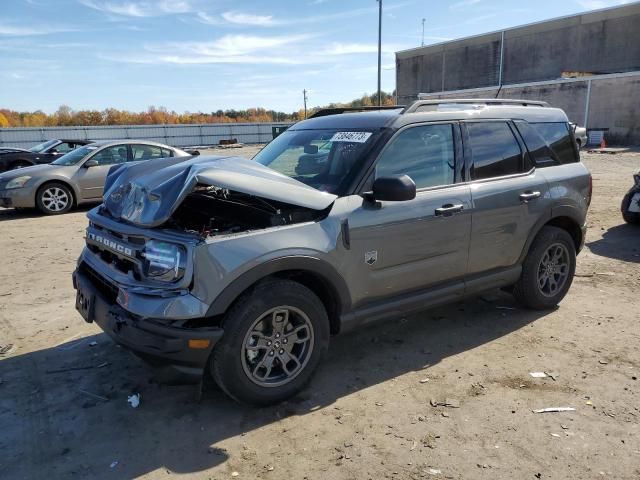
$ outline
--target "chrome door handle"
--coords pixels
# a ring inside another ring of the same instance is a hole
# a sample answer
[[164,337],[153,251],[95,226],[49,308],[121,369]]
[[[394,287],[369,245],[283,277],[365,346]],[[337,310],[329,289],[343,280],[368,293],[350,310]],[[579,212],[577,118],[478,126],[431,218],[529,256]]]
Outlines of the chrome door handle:
[[541,192],[537,191],[528,191],[521,193],[519,196],[520,200],[525,203],[529,201],[540,197],[541,196]]
[[446,204],[441,207],[435,209],[435,216],[449,216],[462,211],[464,207],[461,203],[456,205],[452,204]]

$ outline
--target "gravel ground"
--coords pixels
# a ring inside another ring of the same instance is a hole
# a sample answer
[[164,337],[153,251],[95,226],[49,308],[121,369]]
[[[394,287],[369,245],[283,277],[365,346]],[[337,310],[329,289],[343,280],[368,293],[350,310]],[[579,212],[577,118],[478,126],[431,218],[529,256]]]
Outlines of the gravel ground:
[[[587,244],[578,261],[577,276],[569,294],[557,310],[545,312],[522,311],[508,294],[498,292],[403,319],[397,319],[333,339],[328,357],[309,388],[293,400],[273,408],[255,409],[237,405],[211,386],[198,402],[195,387],[158,385],[141,362],[114,344],[95,326],[84,323],[75,311],[71,274],[83,243],[86,209],[55,218],[0,209],[0,251],[3,257],[0,300],[0,479],[70,478],[169,478],[179,475],[190,478],[338,479],[423,478],[640,479],[640,366],[638,314],[640,307],[640,228],[623,225],[618,204],[640,166],[639,152],[613,155],[582,154],[594,177],[594,198],[590,211]],[[559,406],[575,407],[575,412],[533,414],[531,410]],[[141,405],[135,410],[127,404],[127,395],[141,393]],[[251,156],[257,148],[231,149],[231,153]],[[554,375],[535,379],[528,374],[539,370]]]

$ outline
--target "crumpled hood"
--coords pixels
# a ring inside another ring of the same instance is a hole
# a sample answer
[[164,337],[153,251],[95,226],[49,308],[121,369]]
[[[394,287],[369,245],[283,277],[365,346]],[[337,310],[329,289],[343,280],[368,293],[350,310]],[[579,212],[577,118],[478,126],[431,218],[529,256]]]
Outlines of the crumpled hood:
[[188,194],[199,184],[218,187],[258,197],[316,210],[323,210],[333,203],[337,196],[319,191],[300,182],[277,172],[256,162],[239,157],[198,156],[186,161],[182,158],[169,158],[119,166],[112,169],[107,178],[104,191],[104,205],[112,216],[140,226],[154,227],[166,222]]

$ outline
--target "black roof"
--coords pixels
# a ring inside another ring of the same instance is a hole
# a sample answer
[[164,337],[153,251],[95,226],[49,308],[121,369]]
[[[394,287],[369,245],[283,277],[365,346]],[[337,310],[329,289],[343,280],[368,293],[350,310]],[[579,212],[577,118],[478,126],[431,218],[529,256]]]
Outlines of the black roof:
[[398,117],[404,108],[399,106],[397,109],[392,109],[358,112],[351,112],[333,115],[322,116],[301,121],[291,127],[292,130],[317,129],[337,129],[341,128],[360,129],[377,129],[386,126]]

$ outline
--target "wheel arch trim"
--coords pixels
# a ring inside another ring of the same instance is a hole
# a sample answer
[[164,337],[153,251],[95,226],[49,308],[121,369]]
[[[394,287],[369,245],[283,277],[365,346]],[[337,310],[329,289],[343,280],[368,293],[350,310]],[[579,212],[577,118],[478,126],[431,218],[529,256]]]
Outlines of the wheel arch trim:
[[228,309],[243,293],[263,279],[275,275],[290,272],[297,272],[312,275],[323,283],[336,306],[336,312],[328,312],[333,329],[335,320],[350,309],[351,303],[347,283],[334,267],[327,262],[318,258],[309,256],[288,256],[271,260],[256,266],[241,275],[230,283],[214,300],[207,311],[207,316],[215,316],[224,314]]

